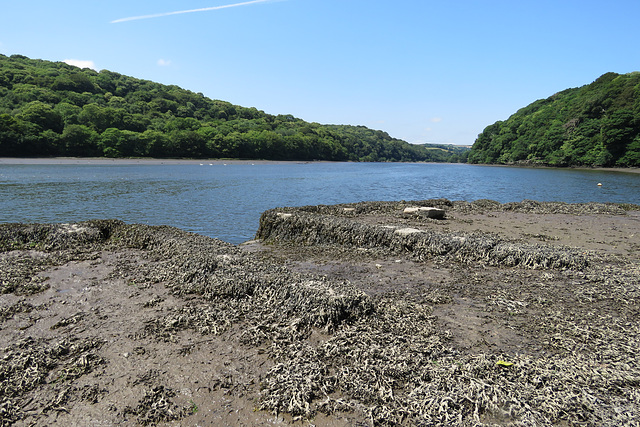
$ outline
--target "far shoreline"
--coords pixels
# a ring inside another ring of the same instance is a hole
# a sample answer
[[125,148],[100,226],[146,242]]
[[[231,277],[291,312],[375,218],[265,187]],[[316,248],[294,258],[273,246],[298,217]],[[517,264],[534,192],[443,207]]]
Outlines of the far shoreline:
[[[253,159],[191,159],[169,158],[115,158],[93,157],[37,157],[33,158],[15,157],[0,157],[0,165],[228,165],[284,164],[339,163],[351,163],[347,162],[335,162],[324,160],[275,160]],[[438,164],[466,164],[474,166],[512,167],[519,168],[546,169],[556,169],[627,173],[640,174],[640,168],[627,168],[615,167],[611,168],[601,167],[562,167],[519,165],[487,164],[453,163],[415,162],[405,162],[409,163]]]
[[631,167],[627,168],[621,167],[613,167],[609,168],[605,167],[572,166],[566,166],[562,167],[558,166],[534,165],[501,164],[490,164],[480,163],[476,164],[468,163],[467,164],[476,166],[495,167],[530,169],[545,169],[568,170],[593,171],[602,172],[620,172],[625,173],[640,174],[640,168],[636,167]]

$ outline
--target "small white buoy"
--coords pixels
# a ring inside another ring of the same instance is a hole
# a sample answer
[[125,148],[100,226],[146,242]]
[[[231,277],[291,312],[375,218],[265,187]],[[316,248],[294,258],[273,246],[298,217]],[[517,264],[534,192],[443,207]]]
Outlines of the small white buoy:
[[602,186],[602,183],[598,183],[597,186]]

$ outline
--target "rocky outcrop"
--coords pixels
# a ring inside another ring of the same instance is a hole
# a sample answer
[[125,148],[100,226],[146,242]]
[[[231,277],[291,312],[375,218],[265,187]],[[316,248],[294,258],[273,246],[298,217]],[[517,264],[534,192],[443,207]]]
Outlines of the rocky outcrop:
[[[435,231],[427,226],[434,216],[443,219],[446,205],[451,210],[471,208],[463,204],[457,206],[452,202],[440,200],[442,208],[406,207],[401,204],[360,203],[348,209],[341,205],[335,208],[323,207],[317,209],[301,208],[276,209],[265,212],[261,217],[257,238],[267,242],[273,241],[307,245],[336,245],[353,248],[364,248],[381,251],[386,253],[407,254],[420,261],[437,257],[448,257],[463,262],[479,262],[507,267],[516,266],[530,268],[555,269],[568,268],[581,269],[587,266],[587,260],[583,252],[575,248],[533,244],[511,241],[489,233],[463,233]],[[404,219],[408,215],[416,220],[409,227]],[[516,209],[512,204],[497,205],[504,209]],[[475,206],[489,205],[495,208],[495,204],[482,202]]]

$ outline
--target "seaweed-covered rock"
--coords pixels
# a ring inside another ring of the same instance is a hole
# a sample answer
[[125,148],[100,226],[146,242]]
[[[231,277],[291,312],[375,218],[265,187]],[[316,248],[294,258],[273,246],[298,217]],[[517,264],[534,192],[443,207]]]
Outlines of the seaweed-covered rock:
[[[257,409],[330,423],[347,416],[352,425],[634,425],[640,413],[638,346],[638,312],[632,303],[639,297],[639,268],[632,229],[625,228],[628,245],[609,258],[558,244],[554,240],[516,239],[470,227],[453,231],[453,220],[461,227],[504,212],[515,218],[544,218],[545,213],[580,215],[627,215],[629,205],[522,202],[508,205],[485,200],[468,203],[436,199],[428,201],[368,202],[345,205],[274,209],[263,214],[257,236],[274,245],[257,254],[224,242],[173,228],[126,224],[119,221],[93,221],[64,225],[0,225],[0,276],[4,292],[0,323],[18,325],[13,336],[27,336],[28,324],[53,307],[29,295],[46,288],[48,282],[40,273],[57,266],[78,268],[108,259],[111,270],[100,277],[118,286],[123,300],[129,301],[125,316],[137,316],[138,328],[111,330],[107,341],[100,340],[100,327],[122,313],[98,307],[113,294],[93,300],[96,306],[70,311],[61,302],[59,314],[48,320],[46,338],[13,340],[0,346],[0,414],[3,425],[51,420],[105,397],[109,385],[135,388],[135,397],[117,408],[104,409],[118,422],[149,424],[179,422],[190,413],[191,421],[212,411],[197,412],[197,394],[238,399],[248,391]],[[117,366],[143,367],[179,365],[174,376],[154,374],[148,380],[116,382],[95,366]],[[405,207],[434,205],[446,211],[446,220],[404,214]],[[295,262],[279,258],[295,252],[297,261],[317,266],[316,275],[294,271]],[[116,352],[104,344],[121,332],[128,346]],[[469,325],[482,333],[465,343],[458,335]],[[491,341],[494,334],[519,341],[517,346]],[[330,274],[335,266],[352,274],[347,278]],[[78,283],[89,292],[105,283]],[[44,402],[32,398],[46,387]],[[56,334],[70,335],[69,339],[51,339]],[[241,358],[246,364],[226,369]],[[418,279],[403,282],[403,273]],[[57,294],[48,302],[65,300]]]
[[[371,224],[360,218],[326,214],[315,214],[306,208],[299,210],[287,210],[287,216],[282,216],[282,209],[275,209],[263,213],[256,237],[267,242],[289,242],[306,245],[337,245],[354,248],[364,248],[375,249],[392,253],[405,253],[419,260],[430,259],[437,256],[452,257],[463,262],[485,262],[492,265],[500,265],[508,267],[518,266],[530,268],[584,268],[587,264],[587,259],[581,251],[567,247],[532,245],[508,241],[493,235],[480,233],[449,233],[411,227]],[[406,214],[406,208],[389,212],[391,221]],[[360,204],[359,212],[364,216],[367,212]],[[480,205],[494,207],[498,205],[484,202]],[[379,205],[375,203],[371,209],[379,211]]]
[[84,246],[99,243],[106,240],[111,229],[125,223],[115,220],[110,221],[91,221],[82,223],[66,224],[1,224],[0,229],[0,252],[19,249],[34,248],[50,251],[69,249],[79,246]]
[[445,210],[433,207],[420,206],[418,207],[408,207],[403,210],[403,213],[407,216],[420,216],[428,218],[441,219],[445,218]]

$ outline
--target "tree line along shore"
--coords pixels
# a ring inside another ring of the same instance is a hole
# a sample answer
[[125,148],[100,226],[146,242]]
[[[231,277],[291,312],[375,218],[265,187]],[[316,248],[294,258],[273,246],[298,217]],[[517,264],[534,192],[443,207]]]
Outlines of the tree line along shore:
[[236,158],[286,160],[382,161],[465,161],[468,148],[449,145],[414,145],[390,136],[386,132],[370,129],[363,126],[333,125],[306,122],[291,115],[271,115],[254,108],[248,108],[209,98],[173,85],[166,85],[126,76],[106,70],[81,69],[65,63],[31,59],[20,55],[0,56],[0,157],[33,157],[64,156],[81,157]]
[[248,108],[209,98],[174,85],[165,85],[104,70],[81,69],[64,63],[33,59],[20,55],[0,56],[0,157],[54,157],[58,156],[123,158],[138,157],[174,158],[233,158],[279,160],[450,162],[566,167],[640,167],[640,71],[624,74],[606,73],[590,84],[562,91],[524,107],[508,118],[487,126],[478,136],[472,147],[443,144],[411,144],[382,131],[360,126],[310,123],[289,114],[272,115],[252,107]]
[[540,99],[519,110],[506,120],[497,122],[487,127],[478,137],[469,155],[469,163],[488,163],[561,166],[640,167],[640,72],[620,74],[610,72],[599,77],[593,83],[559,92],[545,99]]

